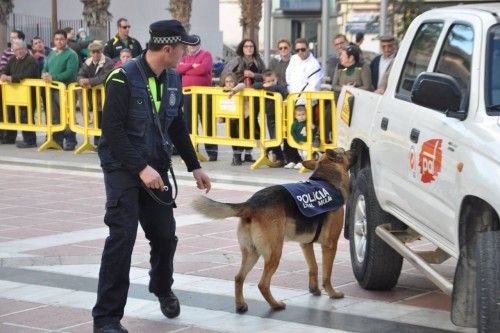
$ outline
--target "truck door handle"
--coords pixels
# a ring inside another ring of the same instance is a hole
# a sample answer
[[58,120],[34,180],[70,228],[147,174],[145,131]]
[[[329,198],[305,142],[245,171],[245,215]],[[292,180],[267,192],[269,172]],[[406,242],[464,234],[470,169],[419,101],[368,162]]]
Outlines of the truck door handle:
[[412,128],[410,136],[410,140],[414,143],[418,143],[419,136],[420,132],[418,129],[414,128]]
[[389,119],[385,117],[383,117],[381,121],[381,129],[385,131],[386,131],[388,127]]

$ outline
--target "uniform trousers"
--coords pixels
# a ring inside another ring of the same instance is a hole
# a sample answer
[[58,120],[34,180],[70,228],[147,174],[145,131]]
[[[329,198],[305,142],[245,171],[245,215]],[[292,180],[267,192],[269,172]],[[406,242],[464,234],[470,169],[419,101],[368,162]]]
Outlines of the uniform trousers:
[[[135,243],[139,221],[151,246],[150,257],[150,276],[149,291],[157,296],[162,296],[169,292],[173,283],[173,260],[177,243],[177,237],[175,236],[176,224],[173,214],[173,208],[176,204],[166,206],[158,203],[148,194],[140,184],[138,176],[122,170],[108,172],[104,171],[104,177],[107,201],[104,222],[109,228],[109,235],[106,240],[102,256],[96,304],[92,312],[94,319],[94,324],[99,327],[107,324],[119,322],[123,315],[130,283],[129,278],[132,251]],[[159,171],[164,182],[168,187],[167,191],[154,191],[158,198],[165,202],[172,202],[172,192],[166,171]]]

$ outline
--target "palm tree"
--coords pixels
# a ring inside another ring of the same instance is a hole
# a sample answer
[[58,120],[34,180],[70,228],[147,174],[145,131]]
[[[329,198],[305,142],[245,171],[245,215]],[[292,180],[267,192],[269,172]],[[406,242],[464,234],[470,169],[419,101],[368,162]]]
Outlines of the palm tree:
[[89,28],[89,33],[94,39],[106,41],[108,36],[107,35],[107,29],[108,23],[112,16],[108,10],[110,4],[110,0],[80,0],[84,5],[82,14]]
[[188,33],[191,27],[190,23],[190,19],[192,7],[192,0],[170,0],[170,7],[167,9],[170,11],[173,18],[181,22]]
[[0,39],[0,50],[6,49],[7,45],[7,41],[3,37],[7,35],[7,28],[8,18],[9,16],[12,12],[14,6],[12,0],[0,0],[0,36],[2,36]]
[[242,16],[240,19],[240,23],[243,29],[242,38],[249,38],[253,40],[257,46],[259,43],[258,39],[259,31],[259,24],[261,20],[262,16],[262,0],[239,0],[242,14]]

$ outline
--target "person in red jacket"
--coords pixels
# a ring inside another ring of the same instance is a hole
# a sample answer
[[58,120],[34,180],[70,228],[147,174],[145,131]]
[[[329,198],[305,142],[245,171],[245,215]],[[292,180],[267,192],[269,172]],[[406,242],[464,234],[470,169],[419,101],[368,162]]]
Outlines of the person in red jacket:
[[[213,62],[211,53],[201,49],[200,42],[196,45],[188,45],[186,54],[182,58],[176,70],[182,77],[182,87],[203,86],[212,86],[212,68]],[[190,134],[192,133],[192,101],[193,95],[184,95],[184,118]],[[212,103],[210,94],[207,98],[207,135],[212,136]],[[218,153],[218,146],[213,144],[205,144],[205,149],[210,161],[216,161]],[[197,101],[198,116],[197,119],[201,119],[202,115],[202,96],[198,94]]]

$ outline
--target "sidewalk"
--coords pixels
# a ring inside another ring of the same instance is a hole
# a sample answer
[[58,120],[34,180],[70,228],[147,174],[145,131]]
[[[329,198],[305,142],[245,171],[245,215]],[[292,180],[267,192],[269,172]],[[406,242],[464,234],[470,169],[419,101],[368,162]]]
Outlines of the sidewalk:
[[[325,295],[314,297],[307,290],[307,268],[297,243],[286,243],[279,268],[272,280],[273,294],[288,305],[285,311],[271,312],[256,286],[262,270],[261,260],[248,276],[245,291],[250,311],[242,316],[234,312],[234,276],[239,268],[240,256],[236,235],[237,219],[214,221],[193,213],[189,205],[191,198],[201,193],[180,159],[175,157],[174,163],[179,185],[178,207],[175,212],[179,242],[175,260],[174,288],[182,303],[181,316],[171,321],[162,316],[156,299],[147,291],[149,258],[149,246],[140,228],[134,250],[129,296],[123,323],[130,332],[429,332],[475,332],[454,326],[449,319],[450,300],[406,261],[397,288],[388,292],[372,292],[361,289],[354,279],[350,265],[348,241],[341,238],[334,266],[333,284],[347,296],[343,299],[331,300]],[[91,332],[92,322],[90,311],[94,304],[100,257],[107,231],[103,223],[105,197],[97,154],[88,152],[76,157],[72,152],[52,151],[38,152],[34,149],[19,149],[11,145],[0,145],[0,332]],[[234,202],[243,201],[263,186],[307,179],[307,175],[294,170],[264,168],[251,171],[249,163],[239,167],[230,166],[231,154],[228,147],[223,147],[217,162],[206,162],[201,164],[213,180],[213,189],[208,196],[217,200]],[[456,263],[450,259],[448,264],[438,266],[451,279]],[[429,248],[429,243],[422,241],[415,246]],[[322,256],[317,247],[318,260]]]

